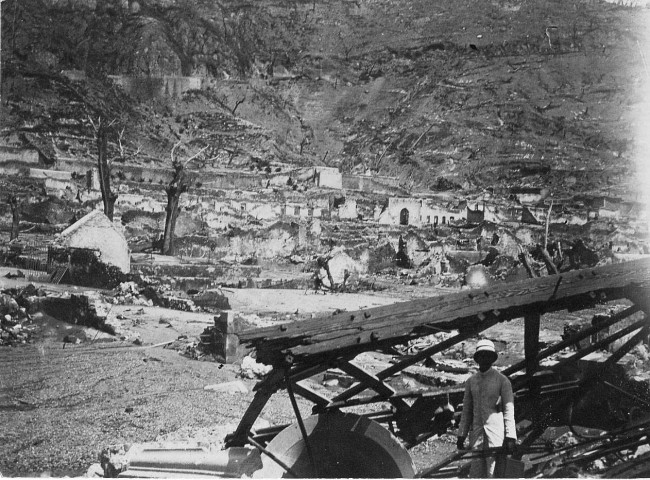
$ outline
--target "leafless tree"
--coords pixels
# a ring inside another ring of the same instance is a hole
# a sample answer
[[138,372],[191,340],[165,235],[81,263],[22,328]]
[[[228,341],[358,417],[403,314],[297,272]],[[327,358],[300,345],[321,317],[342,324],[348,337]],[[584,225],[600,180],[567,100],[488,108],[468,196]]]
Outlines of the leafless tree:
[[180,210],[180,196],[188,191],[192,183],[192,179],[187,173],[185,168],[189,162],[204,152],[208,147],[206,146],[200,151],[183,162],[175,156],[175,152],[182,142],[178,141],[173,147],[170,154],[174,171],[172,179],[165,189],[167,196],[166,216],[161,253],[164,255],[174,255],[174,236],[176,223]]
[[[111,166],[108,157],[108,128],[112,123],[106,126],[100,117],[96,123],[89,117],[88,117],[95,131],[98,154],[98,167],[100,187],[104,209],[104,213],[112,222],[114,214],[114,205],[119,195],[111,189]],[[121,145],[121,135],[120,137],[120,147]]]
[[10,206],[12,214],[12,223],[10,236],[10,240],[18,239],[19,233],[19,229],[20,219],[22,207],[22,203],[17,196],[12,194],[8,198],[8,202]]

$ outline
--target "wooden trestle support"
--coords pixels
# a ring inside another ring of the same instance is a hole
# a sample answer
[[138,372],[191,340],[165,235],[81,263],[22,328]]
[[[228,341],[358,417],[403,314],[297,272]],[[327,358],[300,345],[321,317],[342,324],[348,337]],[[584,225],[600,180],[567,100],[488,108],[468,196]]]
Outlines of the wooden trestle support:
[[[464,386],[439,388],[427,391],[397,392],[386,382],[391,376],[433,355],[477,335],[498,323],[524,317],[524,360],[508,368],[503,372],[511,378],[515,392],[520,451],[525,454],[526,476],[534,476],[543,467],[585,463],[603,455],[632,449],[650,441],[650,404],[646,393],[630,391],[625,385],[603,380],[620,359],[640,342],[647,341],[650,330],[650,258],[527,280],[352,312],[345,312],[306,321],[247,331],[240,335],[240,342],[255,348],[257,361],[272,365],[272,372],[257,384],[255,396],[235,431],[227,437],[227,446],[255,445],[281,466],[280,472],[302,476],[306,473],[327,476],[330,471],[319,469],[321,451],[308,437],[309,421],[301,418],[293,395],[299,395],[313,403],[313,413],[317,418],[343,412],[348,407],[364,405],[377,410],[361,416],[383,425],[408,448],[447,431],[461,406]],[[272,395],[280,389],[287,389],[296,413],[299,436],[303,436],[308,466],[299,471],[282,461],[282,453],[266,447],[287,425],[254,430],[253,425]],[[602,322],[582,329],[570,338],[541,350],[539,339],[540,327],[544,325],[544,315],[551,312],[584,310],[613,300],[627,307]],[[455,336],[402,359],[376,374],[371,374],[353,360],[360,352],[376,350],[395,353],[394,346],[435,332],[458,331]],[[597,438],[584,439],[576,446],[555,451],[539,440],[549,426],[560,425],[597,428],[603,433]],[[356,379],[355,385],[330,398],[309,388],[303,381],[330,368],[339,368]],[[592,370],[576,373],[577,360],[618,340],[621,344],[607,360]],[[541,367],[539,361],[599,332],[599,340],[565,358],[551,367]],[[595,391],[604,394],[608,390],[615,393],[616,404],[609,404],[597,415],[585,406],[586,399],[593,400]],[[445,476],[443,465],[419,473],[424,476]],[[401,469],[396,475],[406,475]]]

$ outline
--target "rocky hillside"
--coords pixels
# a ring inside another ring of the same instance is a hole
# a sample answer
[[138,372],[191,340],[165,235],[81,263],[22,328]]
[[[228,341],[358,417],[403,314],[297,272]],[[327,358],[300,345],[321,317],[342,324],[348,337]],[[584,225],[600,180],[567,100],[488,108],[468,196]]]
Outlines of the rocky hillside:
[[[21,141],[39,145],[53,154],[94,158],[92,121],[101,117],[113,122],[112,148],[121,161],[167,164],[172,144],[181,139],[190,153],[208,144],[198,168],[254,168],[273,162],[338,165],[344,171],[369,171],[398,176],[406,188],[432,190],[468,188],[475,191],[498,186],[525,185],[550,187],[556,195],[600,191],[614,195],[634,190],[635,159],[640,157],[637,113],[644,106],[643,85],[648,82],[643,48],[648,9],[598,1],[522,0],[518,1],[368,0],[281,1],[203,0],[7,0],[2,3],[4,134],[21,133]],[[110,74],[142,77],[203,76],[203,87],[181,95],[131,99],[105,78]],[[72,70],[79,76],[74,82],[60,72]]]

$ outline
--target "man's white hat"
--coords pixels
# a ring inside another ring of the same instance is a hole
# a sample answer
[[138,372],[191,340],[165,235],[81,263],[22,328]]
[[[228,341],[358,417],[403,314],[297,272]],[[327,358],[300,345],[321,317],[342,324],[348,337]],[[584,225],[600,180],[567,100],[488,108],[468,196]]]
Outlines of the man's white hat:
[[491,340],[483,339],[478,341],[475,352],[474,359],[478,353],[482,352],[486,352],[491,354],[494,362],[498,357],[494,344]]

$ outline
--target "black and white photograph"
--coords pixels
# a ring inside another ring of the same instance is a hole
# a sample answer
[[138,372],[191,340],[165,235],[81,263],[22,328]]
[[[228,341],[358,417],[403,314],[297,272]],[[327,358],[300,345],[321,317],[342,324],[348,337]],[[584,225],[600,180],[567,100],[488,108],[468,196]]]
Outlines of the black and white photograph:
[[650,0],[0,0],[0,478],[650,478]]

